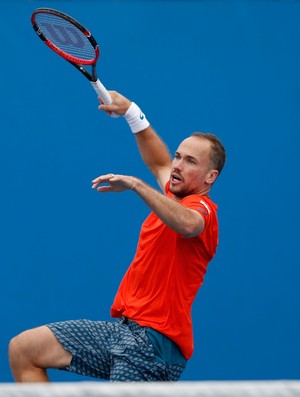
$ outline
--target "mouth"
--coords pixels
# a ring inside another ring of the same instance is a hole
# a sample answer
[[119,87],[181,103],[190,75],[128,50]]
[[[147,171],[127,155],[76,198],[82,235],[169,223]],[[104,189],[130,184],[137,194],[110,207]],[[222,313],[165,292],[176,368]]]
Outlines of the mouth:
[[170,178],[170,182],[173,184],[177,184],[181,182],[182,182],[182,178],[177,174],[176,173],[172,173]]

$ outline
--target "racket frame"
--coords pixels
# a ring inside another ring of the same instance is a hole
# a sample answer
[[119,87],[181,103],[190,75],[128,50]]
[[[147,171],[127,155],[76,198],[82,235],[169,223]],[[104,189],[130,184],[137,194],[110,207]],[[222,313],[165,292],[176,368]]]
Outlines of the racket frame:
[[[96,70],[96,66],[100,53],[100,49],[95,39],[92,35],[86,28],[73,18],[67,14],[51,8],[38,8],[32,13],[31,20],[32,26],[38,36],[48,47],[70,63],[88,79],[99,96],[104,103],[109,104],[113,102],[109,94],[97,76]],[[36,21],[36,14],[44,13],[56,16],[65,20],[73,25],[81,31],[86,37],[94,49],[95,51],[95,58],[90,60],[86,60],[74,57],[61,49],[57,46],[43,34],[42,29],[38,25]],[[91,74],[87,69],[82,66],[91,66]]]

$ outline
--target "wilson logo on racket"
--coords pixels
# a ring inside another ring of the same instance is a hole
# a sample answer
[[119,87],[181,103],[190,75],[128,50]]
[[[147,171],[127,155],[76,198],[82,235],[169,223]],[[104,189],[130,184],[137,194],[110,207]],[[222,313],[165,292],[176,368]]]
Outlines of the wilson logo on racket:
[[66,28],[62,26],[56,25],[52,25],[49,23],[44,22],[40,24],[44,27],[44,31],[48,31],[49,35],[51,36],[53,41],[57,44],[63,45],[64,46],[68,46],[70,45],[75,47],[80,48],[84,47],[85,44],[78,33],[78,29],[76,29],[70,26]]

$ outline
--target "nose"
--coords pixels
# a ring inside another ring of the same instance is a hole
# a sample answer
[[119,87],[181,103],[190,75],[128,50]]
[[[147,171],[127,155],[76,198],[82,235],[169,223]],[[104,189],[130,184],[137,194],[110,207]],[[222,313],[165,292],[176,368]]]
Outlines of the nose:
[[182,170],[183,168],[183,159],[181,159],[175,158],[173,161],[173,169],[176,170]]

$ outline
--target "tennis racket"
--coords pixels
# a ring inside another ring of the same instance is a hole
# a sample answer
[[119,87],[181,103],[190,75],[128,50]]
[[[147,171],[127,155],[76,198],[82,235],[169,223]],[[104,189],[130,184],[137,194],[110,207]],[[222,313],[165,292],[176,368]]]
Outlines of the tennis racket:
[[[104,104],[112,104],[112,99],[108,92],[97,76],[96,65],[100,54],[100,50],[96,41],[89,31],[73,18],[62,12],[48,8],[38,8],[32,13],[31,20],[33,28],[42,41],[51,49],[74,66],[78,70],[89,80],[92,86]],[[87,66],[91,66],[91,73],[86,68]]]

